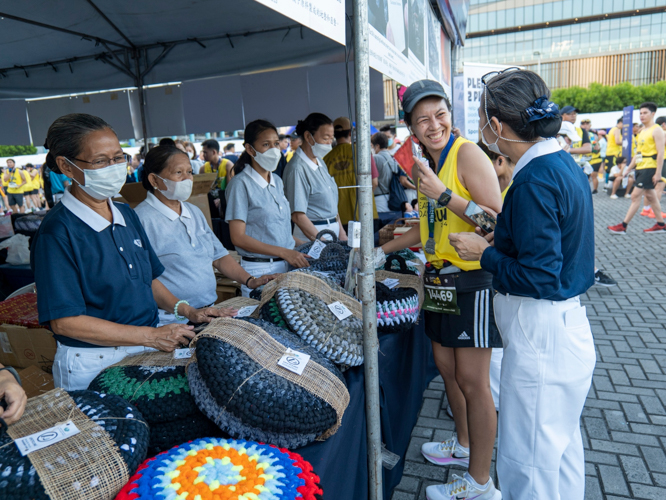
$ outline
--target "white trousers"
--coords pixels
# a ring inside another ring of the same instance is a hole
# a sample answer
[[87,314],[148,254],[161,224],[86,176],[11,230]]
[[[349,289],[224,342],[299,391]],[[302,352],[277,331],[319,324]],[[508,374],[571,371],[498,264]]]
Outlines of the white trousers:
[[501,367],[503,356],[503,348],[493,348],[492,350],[489,374],[490,372],[490,384],[492,396],[496,410],[499,411],[500,387]]
[[[241,265],[245,271],[246,271],[251,275],[257,278],[268,274],[285,273],[289,270],[289,266],[287,261],[267,262],[251,262],[241,259]],[[243,284],[241,286],[242,297],[249,297],[252,290]]]
[[580,427],[580,418],[591,383],[596,358],[593,339],[585,308],[580,305],[579,297],[559,302],[496,294],[494,301],[496,322],[502,336],[504,351],[501,371],[497,469],[503,500],[583,500],[585,491],[585,472],[584,453]]
[[69,391],[74,390],[85,390],[93,379],[103,370],[109,366],[118,362],[129,355],[156,350],[151,348],[140,346],[127,346],[111,347],[89,348],[69,347],[58,342],[56,354],[54,359],[53,370],[54,385]]
[[[333,231],[338,238],[340,234],[340,225],[337,221],[330,224],[324,225],[319,225],[315,226],[318,232],[318,233],[326,229]],[[308,237],[304,234],[298,225],[294,226],[293,236],[298,239],[304,242],[310,241]],[[330,236],[326,235],[322,238],[325,240],[330,240]]]

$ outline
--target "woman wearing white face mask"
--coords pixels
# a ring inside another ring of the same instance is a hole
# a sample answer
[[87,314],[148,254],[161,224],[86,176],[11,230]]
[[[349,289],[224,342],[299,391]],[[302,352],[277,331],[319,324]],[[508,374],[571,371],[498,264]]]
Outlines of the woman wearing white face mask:
[[[246,272],[228,253],[209,227],[204,215],[198,207],[186,202],[192,191],[193,181],[191,164],[186,154],[175,146],[158,146],[148,153],[144,165],[143,185],[148,191],[146,200],[137,206],[135,210],[158,257],[166,269],[158,279],[172,293],[196,308],[205,308],[215,303],[217,297],[214,267],[228,277],[255,289],[271,280],[270,276],[256,279]],[[173,310],[159,309],[160,324],[167,324],[176,322],[187,323],[188,318],[176,319]],[[226,315],[233,315],[234,310],[226,310]]]
[[210,321],[214,316],[227,315],[225,311],[195,309],[175,296],[157,279],[164,271],[136,214],[127,205],[112,202],[111,198],[117,195],[125,182],[127,161],[114,130],[100,118],[84,114],[70,114],[58,119],[50,126],[45,144],[49,151],[45,163],[54,172],[64,174],[74,181],[57,206],[50,211],[40,226],[31,249],[31,263],[39,293],[38,304],[39,320],[53,331],[58,344],[52,372],[56,386],[69,390],[86,389],[91,380],[103,369],[130,354],[142,352],[150,348],[170,351],[187,344],[193,336],[192,327],[177,324],[158,327],[158,308],[172,310],[196,323]]
[[[245,130],[245,150],[236,163],[233,170],[234,176],[226,188],[227,206],[225,218],[229,225],[231,239],[241,257],[241,266],[250,274],[257,277],[264,277],[288,271],[288,263],[297,268],[308,267],[306,255],[294,250],[297,241],[291,236],[290,204],[285,195],[282,181],[279,176],[273,174],[280,160],[279,137],[276,129],[271,123],[264,120],[257,120],[248,124]],[[242,285],[243,296],[249,296],[250,290],[248,286]]]
[[331,150],[334,133],[333,123],[327,116],[320,113],[312,113],[303,121],[299,120],[295,130],[297,135],[303,138],[303,142],[285,168],[284,176],[285,193],[291,205],[292,219],[295,224],[294,237],[300,240],[314,240],[320,231],[330,229],[343,241],[348,240],[338,214],[338,188],[323,159]]

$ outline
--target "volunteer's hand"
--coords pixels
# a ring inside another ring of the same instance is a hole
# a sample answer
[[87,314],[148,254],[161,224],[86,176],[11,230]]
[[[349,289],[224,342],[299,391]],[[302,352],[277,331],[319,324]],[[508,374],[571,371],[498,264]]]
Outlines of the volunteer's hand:
[[475,233],[483,237],[491,245],[489,246],[494,246],[494,231],[486,234],[481,228],[477,227],[475,229]]
[[437,200],[446,189],[446,187],[433,171],[427,166],[420,162],[421,161],[414,156],[414,160],[419,167],[418,169],[419,175],[419,182],[418,187],[419,191],[429,198]]
[[147,347],[151,347],[162,351],[171,352],[178,348],[188,345],[190,340],[194,337],[193,326],[189,326],[175,323],[152,329],[146,337],[144,344]]
[[295,250],[287,250],[284,254],[283,258],[292,266],[296,268],[302,268],[309,267],[308,256],[302,253]]
[[248,288],[255,289],[266,284],[271,281],[277,278],[280,274],[273,274],[271,275],[265,275],[258,278],[251,279],[248,283]]
[[0,405],[0,417],[9,425],[19,420],[24,412],[27,401],[26,393],[9,371],[5,370],[0,373],[0,400],[4,399],[7,405],[5,411]]
[[196,324],[205,323],[209,323],[214,319],[220,317],[232,317],[237,314],[237,310],[232,308],[220,308],[208,307],[199,309],[195,309],[188,306],[188,310],[186,311],[185,315],[191,322]]
[[657,173],[653,176],[652,181],[654,186],[656,186],[661,180],[661,170],[659,169],[657,169]]
[[461,259],[468,261],[479,261],[486,248],[490,246],[489,242],[483,237],[473,233],[455,233],[449,235],[449,240],[451,244],[455,249]]

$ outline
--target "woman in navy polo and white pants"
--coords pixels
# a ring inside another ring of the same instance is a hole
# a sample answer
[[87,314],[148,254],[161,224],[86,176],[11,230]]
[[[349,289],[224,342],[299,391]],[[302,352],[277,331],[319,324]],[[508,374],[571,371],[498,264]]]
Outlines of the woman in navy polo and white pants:
[[541,78],[532,72],[515,69],[486,75],[483,80],[485,86],[479,114],[480,136],[491,150],[509,157],[516,165],[511,186],[506,196],[494,233],[483,238],[472,233],[454,234],[449,237],[461,257],[467,260],[480,260],[482,268],[494,274],[493,286],[498,292],[494,300],[496,321],[505,346],[501,378],[497,471],[504,500],[583,500],[585,489],[584,453],[579,421],[590,386],[596,359],[593,339],[585,309],[578,297],[594,284],[594,238],[592,198],[586,176],[553,137],[560,128],[561,119],[557,106],[548,100],[550,92]]

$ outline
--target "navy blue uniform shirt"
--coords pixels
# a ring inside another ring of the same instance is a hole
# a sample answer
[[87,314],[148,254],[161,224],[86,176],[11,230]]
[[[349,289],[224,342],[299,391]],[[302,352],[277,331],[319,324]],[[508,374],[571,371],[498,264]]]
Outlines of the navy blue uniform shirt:
[[587,177],[569,154],[561,150],[555,139],[536,144],[525,153],[516,166],[512,185],[506,195],[502,211],[498,216],[494,237],[494,246],[485,250],[481,259],[481,267],[494,275],[493,286],[499,293],[558,301],[566,300],[584,293],[594,282],[594,219],[592,198]]
[[[108,221],[78,200],[67,190],[62,200],[45,217],[36,235],[31,251],[31,266],[34,273],[38,296],[39,323],[47,324],[54,319],[73,316],[86,315],[125,325],[146,326],[155,327],[158,322],[158,309],[152,293],[151,282],[165,271],[157,257],[136,214],[126,205],[112,202],[113,224]],[[68,346],[81,347],[98,347],[92,344],[55,334],[56,340]]]

